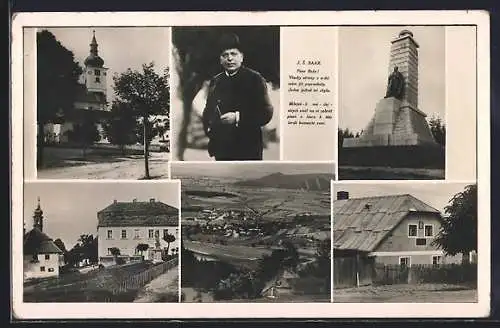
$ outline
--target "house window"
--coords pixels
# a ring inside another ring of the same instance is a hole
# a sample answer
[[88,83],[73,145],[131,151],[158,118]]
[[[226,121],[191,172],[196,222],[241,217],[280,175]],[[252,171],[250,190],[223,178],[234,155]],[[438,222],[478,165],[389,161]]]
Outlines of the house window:
[[45,266],[41,266],[40,269],[41,272],[45,272]]
[[148,237],[149,239],[153,239],[154,237],[154,231],[153,229],[149,229],[148,232]]
[[95,70],[95,75],[98,76],[100,76],[100,70],[95,69],[97,70]]
[[109,248],[107,249],[108,255],[112,255],[112,251],[111,253],[112,248]]
[[425,225],[425,237],[432,237],[433,235],[433,225]]
[[139,229],[135,229],[134,232],[134,239],[140,239],[140,231]]
[[417,225],[415,224],[411,224],[409,225],[408,226],[408,236],[411,237],[417,237]]
[[416,245],[419,246],[425,246],[427,241],[425,238],[417,238],[416,241]]
[[168,229],[163,229],[163,238],[165,238],[168,234]]
[[434,265],[438,265],[442,263],[442,257],[438,255],[433,255],[432,258],[432,264]]
[[107,230],[107,239],[113,239],[113,237],[112,230]]
[[121,230],[121,239],[127,239],[127,230],[123,229],[125,230]]
[[54,268],[48,268],[48,272],[54,272]]
[[100,77],[96,77],[95,80],[96,83],[100,83]]
[[412,264],[410,262],[410,257],[401,257],[400,256],[399,261],[400,266],[404,267],[408,267]]
[[50,254],[46,254],[45,256],[45,260],[50,260]]

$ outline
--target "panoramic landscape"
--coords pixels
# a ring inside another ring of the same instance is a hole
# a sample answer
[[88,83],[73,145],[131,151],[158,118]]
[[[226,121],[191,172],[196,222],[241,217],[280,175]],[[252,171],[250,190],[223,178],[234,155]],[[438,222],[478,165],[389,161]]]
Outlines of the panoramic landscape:
[[235,164],[225,163],[188,163],[176,164],[172,163],[172,179],[182,179],[181,191],[182,199],[181,240],[182,302],[250,302],[330,302],[330,265],[331,230],[330,215],[330,182],[334,177],[334,164],[258,163]]

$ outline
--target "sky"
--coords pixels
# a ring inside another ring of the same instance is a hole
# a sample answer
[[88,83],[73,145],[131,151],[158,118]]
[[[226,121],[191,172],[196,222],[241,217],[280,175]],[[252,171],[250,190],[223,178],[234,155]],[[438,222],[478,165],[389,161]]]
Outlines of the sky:
[[419,109],[430,117],[434,115],[444,119],[445,115],[445,28],[441,26],[400,26],[396,27],[344,27],[339,29],[339,128],[348,128],[352,131],[358,132],[365,128],[374,113],[377,102],[385,96],[389,71],[389,64],[391,41],[396,38],[401,30],[408,29],[412,32],[416,41],[419,45],[419,93],[418,97]]
[[169,67],[170,49],[170,33],[168,27],[122,27],[106,28],[90,27],[88,28],[48,28],[49,31],[54,34],[56,38],[65,47],[73,52],[75,56],[75,61],[78,61],[83,68],[85,58],[89,55],[92,36],[92,31],[95,30],[96,39],[98,44],[98,54],[104,61],[104,66],[109,68],[107,75],[108,97],[108,101],[112,101],[113,97],[113,84],[112,77],[116,73],[121,73],[125,71],[129,68],[133,70],[138,69],[142,69],[142,64],[146,64],[154,61],[157,73],[162,74],[164,69]]
[[230,163],[211,162],[205,163],[195,163],[186,162],[182,163],[172,163],[171,168],[171,174],[174,179],[177,176],[191,176],[214,177],[241,178],[256,178],[279,172],[285,174],[296,174],[321,173],[334,174],[335,168],[334,163],[296,163],[290,162],[286,163],[280,162],[272,162]]
[[342,183],[334,186],[334,195],[339,191],[349,191],[349,198],[357,198],[375,196],[403,194],[410,194],[443,213],[444,208],[456,193],[463,191],[465,187],[472,183],[454,182],[430,182],[394,183],[355,183],[351,184],[347,183]]
[[115,199],[120,202],[132,201],[135,197],[139,201],[148,201],[152,198],[179,209],[179,183],[175,182],[121,182],[117,181],[109,182],[85,182],[81,181],[76,182],[25,182],[24,187],[24,219],[27,232],[33,227],[33,212],[37,205],[37,197],[39,196],[42,209],[44,213],[43,231],[54,239],[61,238],[67,249],[73,248],[81,234],[97,234],[97,212],[112,204]]

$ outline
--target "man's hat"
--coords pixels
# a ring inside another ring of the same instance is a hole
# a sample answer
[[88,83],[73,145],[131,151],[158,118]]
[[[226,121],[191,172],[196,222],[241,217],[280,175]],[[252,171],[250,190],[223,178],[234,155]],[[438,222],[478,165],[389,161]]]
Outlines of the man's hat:
[[239,49],[241,52],[241,45],[239,39],[239,37],[235,34],[233,33],[223,34],[219,41],[219,54],[228,49]]

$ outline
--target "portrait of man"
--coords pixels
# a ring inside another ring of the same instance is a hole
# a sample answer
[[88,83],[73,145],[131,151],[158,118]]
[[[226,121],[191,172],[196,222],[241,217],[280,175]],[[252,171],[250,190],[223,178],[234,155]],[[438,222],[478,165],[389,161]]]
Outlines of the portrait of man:
[[172,92],[172,150],[173,160],[186,161],[263,161],[280,159],[280,28],[275,26],[225,26],[203,27],[175,27],[172,31],[173,49]]
[[244,65],[244,54],[241,49],[239,39],[236,34],[227,34],[222,36],[219,45],[220,63],[223,71],[213,77],[210,83],[206,104],[203,114],[203,122],[204,130],[209,139],[208,149],[209,155],[217,160],[262,160],[263,144],[261,127],[267,124],[273,116],[273,107],[269,98],[265,79],[256,71]]

